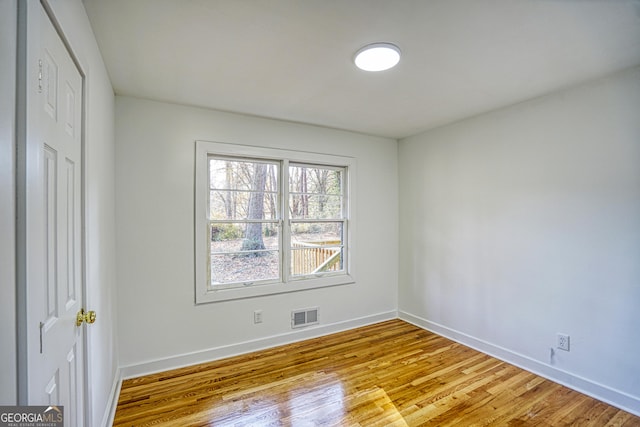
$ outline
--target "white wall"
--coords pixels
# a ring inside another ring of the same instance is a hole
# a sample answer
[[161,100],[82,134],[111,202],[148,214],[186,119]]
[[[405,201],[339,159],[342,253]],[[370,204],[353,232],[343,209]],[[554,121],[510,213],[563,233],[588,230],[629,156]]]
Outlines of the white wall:
[[[400,251],[399,308],[402,317],[539,372],[640,414],[640,69],[636,68],[601,80],[443,127],[400,141]],[[558,331],[571,335],[571,352],[552,351]]]
[[[118,303],[120,358],[126,376],[209,359],[302,338],[311,333],[322,333],[395,316],[397,304],[397,142],[393,140],[322,128],[117,96],[116,101],[116,159]],[[356,157],[357,164],[356,189],[357,193],[356,242],[357,284],[194,306],[194,175],[195,139],[317,152]],[[290,326],[290,310],[319,306],[321,327],[293,333]],[[263,324],[253,325],[253,312],[256,308],[263,310]]]
[[17,401],[16,328],[15,248],[15,181],[15,93],[17,33],[17,0],[0,1],[0,64],[0,326],[0,401],[0,405],[15,405]]
[[108,418],[111,403],[118,377],[115,304],[115,201],[114,96],[108,75],[81,0],[52,0],[49,4],[86,76],[85,145],[85,207],[87,302],[86,309],[97,311],[97,322],[88,329],[89,394],[91,410],[89,425],[103,425]]

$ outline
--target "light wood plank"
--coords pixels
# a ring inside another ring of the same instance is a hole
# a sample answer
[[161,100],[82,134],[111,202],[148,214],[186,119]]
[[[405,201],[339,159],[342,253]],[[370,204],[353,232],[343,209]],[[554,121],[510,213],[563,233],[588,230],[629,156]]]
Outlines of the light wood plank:
[[603,426],[608,425],[640,426],[640,418],[496,359],[399,320],[394,320],[340,333],[208,363],[123,381],[114,426],[242,426],[253,425],[376,426],[465,425]]

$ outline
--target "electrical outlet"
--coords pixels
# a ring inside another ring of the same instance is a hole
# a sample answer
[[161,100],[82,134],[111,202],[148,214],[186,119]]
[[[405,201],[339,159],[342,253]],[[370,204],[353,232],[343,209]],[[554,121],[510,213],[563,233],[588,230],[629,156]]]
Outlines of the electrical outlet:
[[255,310],[254,313],[254,322],[255,324],[262,323],[262,310]]
[[569,351],[570,351],[570,336],[567,334],[558,333],[557,336],[557,348],[562,350]]

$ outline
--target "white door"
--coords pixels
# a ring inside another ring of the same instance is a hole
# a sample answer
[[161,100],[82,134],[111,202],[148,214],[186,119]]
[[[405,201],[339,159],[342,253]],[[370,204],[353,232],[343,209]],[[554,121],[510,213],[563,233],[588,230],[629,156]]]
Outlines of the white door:
[[27,358],[27,404],[64,406],[65,426],[84,426],[84,342],[86,325],[76,326],[76,315],[83,305],[82,170],[82,109],[83,87],[82,77],[65,46],[40,3],[28,1],[27,18],[27,104],[25,161],[25,239],[24,254],[26,290]]

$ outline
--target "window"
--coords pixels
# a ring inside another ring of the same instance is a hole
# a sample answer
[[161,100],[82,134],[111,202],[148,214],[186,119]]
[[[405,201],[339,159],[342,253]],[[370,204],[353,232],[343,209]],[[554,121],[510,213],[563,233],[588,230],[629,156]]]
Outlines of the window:
[[354,174],[355,164],[353,158],[199,141],[196,145],[196,207],[195,230],[196,258],[196,303],[201,303],[294,291],[353,282],[353,268],[350,256],[353,246],[350,237],[353,233],[353,224],[349,223],[350,214],[353,210],[353,195],[349,188],[349,178]]
[[235,159],[208,155],[209,192],[208,239],[210,243],[210,286],[219,288],[232,286],[236,284],[248,285],[261,281],[279,281],[280,277],[281,252],[280,237],[280,197],[279,186],[280,164],[252,159]]

